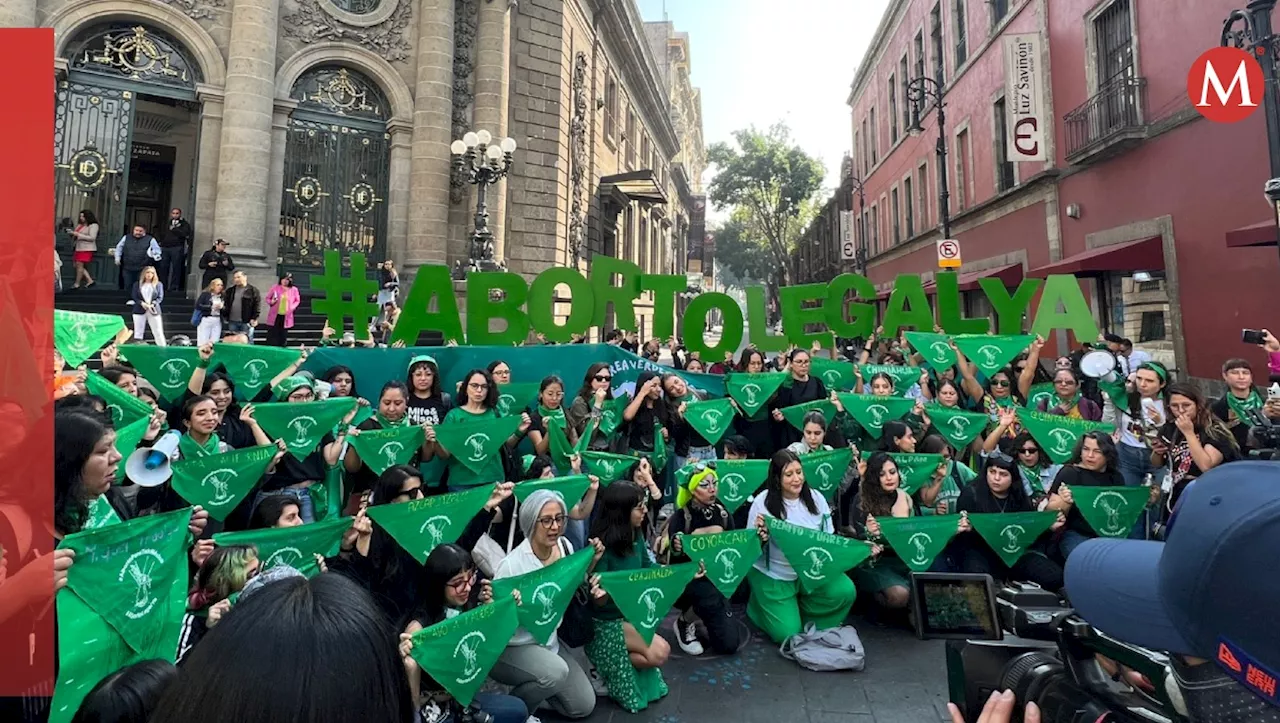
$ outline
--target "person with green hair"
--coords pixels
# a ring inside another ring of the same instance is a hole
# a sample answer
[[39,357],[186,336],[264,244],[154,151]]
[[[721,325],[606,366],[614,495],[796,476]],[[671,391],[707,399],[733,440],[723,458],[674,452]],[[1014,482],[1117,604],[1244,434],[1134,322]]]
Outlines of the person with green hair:
[[258,574],[261,565],[256,547],[249,545],[228,545],[214,548],[201,564],[195,576],[189,595],[178,647],[177,662],[181,663],[209,629],[216,625],[231,607],[230,597],[243,589],[246,584]]

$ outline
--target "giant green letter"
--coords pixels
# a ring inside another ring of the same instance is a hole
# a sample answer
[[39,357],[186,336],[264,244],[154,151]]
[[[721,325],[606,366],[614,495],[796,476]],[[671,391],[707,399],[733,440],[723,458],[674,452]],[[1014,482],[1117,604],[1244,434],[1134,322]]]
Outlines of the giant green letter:
[[[529,331],[529,318],[523,308],[528,292],[528,288],[522,276],[508,272],[469,273],[466,280],[467,296],[467,328],[468,344],[472,346],[514,346],[526,341]],[[489,324],[492,319],[505,320],[505,330],[492,331]],[[503,292],[498,300],[494,300],[491,290]]]
[[965,318],[961,307],[957,273],[952,272],[940,272],[935,276],[939,325],[950,334],[985,334],[989,332],[990,323],[987,318],[973,319]]
[[640,286],[642,290],[653,290],[654,309],[652,338],[665,340],[674,335],[674,315],[676,295],[687,289],[687,277],[673,274],[646,274],[641,277]]
[[998,279],[987,278],[978,280],[997,316],[998,333],[1006,335],[1023,333],[1023,317],[1041,284],[1040,279],[1023,279],[1011,298],[1003,282]]
[[[828,325],[837,336],[849,338],[869,336],[875,327],[876,308],[870,303],[851,302],[846,305],[846,298],[849,290],[853,290],[859,299],[874,300],[877,294],[872,282],[861,275],[846,273],[838,276],[828,284],[828,295],[824,306]],[[851,319],[846,320],[846,306]]]
[[[1091,311],[1075,277],[1067,275],[1051,275],[1046,278],[1043,292],[1036,314],[1031,333],[1047,338],[1050,331],[1054,329],[1067,329],[1073,332],[1078,341],[1091,341],[1097,338],[1099,332]],[[1058,312],[1058,306],[1061,301],[1064,311]]]
[[919,276],[902,274],[897,276],[893,291],[888,302],[883,322],[884,338],[896,338],[901,328],[908,327],[921,331],[931,332],[934,327],[934,319]]
[[[543,271],[535,279],[529,289],[527,309],[534,330],[545,336],[547,340],[558,343],[570,342],[574,334],[585,335],[590,327],[594,310],[594,297],[591,285],[576,269],[565,267],[554,267]],[[564,326],[555,324],[556,287],[561,284],[570,288],[570,310]]]
[[[706,292],[695,297],[687,307],[683,318],[682,329],[685,347],[691,352],[698,352],[707,365],[723,360],[725,353],[735,353],[742,340],[744,320],[741,309],[733,298],[724,293]],[[719,344],[715,347],[708,347],[703,336],[706,313],[713,308],[719,308],[722,313],[722,330]]]
[[[392,335],[392,341],[402,341],[408,346],[416,346],[422,330],[432,330],[441,332],[446,340],[464,342],[458,308],[448,267],[437,265],[424,265],[419,268]],[[436,306],[436,312],[430,311],[433,299]]]
[[[608,304],[613,304],[615,316],[615,328],[627,330],[636,330],[636,324],[633,302],[639,297],[642,272],[639,266],[630,262],[596,254],[592,259],[590,278],[594,293],[595,305],[593,326],[602,327],[606,324]],[[621,277],[621,285],[616,287],[611,282],[615,273]]]
[[[833,338],[829,329],[811,333],[806,333],[806,325],[813,324],[826,326],[826,314],[824,308],[827,295],[827,287],[823,284],[806,284],[804,285],[783,287],[779,291],[783,329],[789,341],[798,347],[808,350],[814,341],[819,341],[824,348],[833,348]],[[804,308],[805,301],[820,301],[819,306],[814,308]]]
[[781,335],[769,335],[767,309],[765,288],[757,285],[749,286],[745,291],[747,304],[747,321],[749,325],[749,340],[751,345],[761,352],[780,352],[786,350],[789,344],[785,333]]

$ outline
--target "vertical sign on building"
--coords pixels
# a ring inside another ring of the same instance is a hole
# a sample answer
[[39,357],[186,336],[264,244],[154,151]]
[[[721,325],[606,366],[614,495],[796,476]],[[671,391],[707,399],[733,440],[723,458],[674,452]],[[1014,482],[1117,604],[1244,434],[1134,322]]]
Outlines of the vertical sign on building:
[[688,270],[703,272],[705,276],[710,274],[710,260],[712,251],[707,249],[706,216],[706,195],[695,195],[693,199],[689,230],[689,245]]
[[1034,33],[1004,36],[1004,51],[1006,82],[1006,110],[1008,114],[1006,147],[1008,159],[1013,162],[1048,161],[1044,139],[1047,120],[1044,113],[1043,94],[1046,82],[1041,62],[1041,36]]
[[854,241],[852,232],[853,226],[853,211],[841,211],[839,215],[839,229],[840,257],[842,261],[852,261],[856,259],[856,254]]

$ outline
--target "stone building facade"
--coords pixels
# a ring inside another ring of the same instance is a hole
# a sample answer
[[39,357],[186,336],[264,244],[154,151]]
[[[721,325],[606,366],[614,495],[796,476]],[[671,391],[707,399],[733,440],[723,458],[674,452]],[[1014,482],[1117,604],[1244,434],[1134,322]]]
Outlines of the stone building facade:
[[[700,187],[701,162],[691,178],[689,158],[701,156],[701,115],[676,110],[670,99],[674,60],[660,65],[633,0],[352,0],[8,0],[0,6],[0,26],[54,28],[58,95],[55,135],[59,221],[90,208],[100,219],[99,257],[104,259],[125,225],[162,223],[171,207],[181,207],[194,228],[196,255],[219,237],[256,284],[273,283],[279,269],[314,272],[327,249],[366,253],[372,262],[392,258],[409,277],[420,265],[466,262],[475,211],[475,192],[454,168],[449,144],[470,130],[488,130],[496,140],[510,135],[518,144],[510,174],[488,194],[488,214],[497,254],[512,271],[531,277],[548,266],[577,264],[585,270],[593,252],[629,257],[648,271],[683,272],[682,246],[695,187]],[[697,151],[683,151],[683,139],[696,139]]]

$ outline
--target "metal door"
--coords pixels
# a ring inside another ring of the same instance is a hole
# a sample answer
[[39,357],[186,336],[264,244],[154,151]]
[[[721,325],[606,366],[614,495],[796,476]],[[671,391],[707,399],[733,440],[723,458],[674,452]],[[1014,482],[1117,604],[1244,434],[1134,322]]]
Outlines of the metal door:
[[135,96],[132,91],[68,80],[60,82],[57,90],[54,135],[55,191],[55,227],[59,229],[56,239],[57,248],[64,257],[64,269],[71,269],[70,258],[75,243],[66,230],[74,227],[81,210],[91,210],[99,220],[98,252],[89,271],[96,278],[114,277],[114,264],[110,263],[110,254],[116,241],[122,236],[132,137]]

